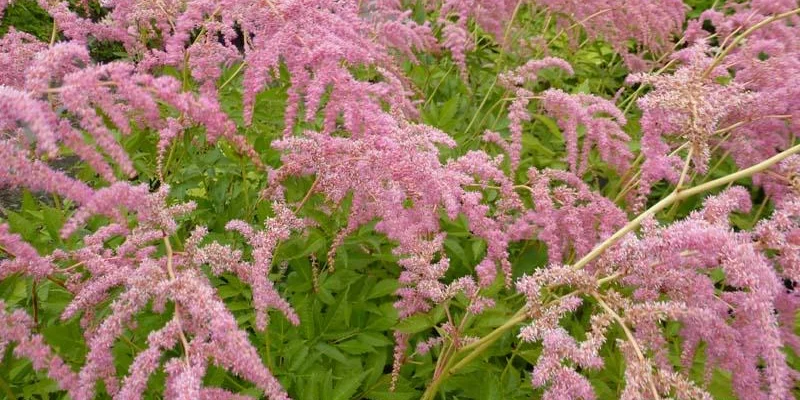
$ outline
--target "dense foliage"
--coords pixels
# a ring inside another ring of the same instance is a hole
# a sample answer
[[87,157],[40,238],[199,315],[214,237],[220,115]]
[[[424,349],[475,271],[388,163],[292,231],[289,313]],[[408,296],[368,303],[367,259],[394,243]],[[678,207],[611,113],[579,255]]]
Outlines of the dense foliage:
[[800,301],[800,127],[800,4],[794,0],[729,1],[553,0],[0,0],[0,391],[7,398],[354,399],[661,399],[791,399],[800,394],[800,339],[797,320]]

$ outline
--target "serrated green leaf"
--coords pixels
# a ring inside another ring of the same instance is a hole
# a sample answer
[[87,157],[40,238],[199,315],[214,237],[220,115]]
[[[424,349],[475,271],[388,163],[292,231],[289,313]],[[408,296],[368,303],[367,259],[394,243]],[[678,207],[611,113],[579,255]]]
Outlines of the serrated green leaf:
[[420,332],[433,327],[434,323],[430,317],[426,315],[413,315],[400,321],[396,326],[396,330],[403,333],[407,333],[411,334]]
[[320,352],[334,360],[344,364],[350,364],[351,362],[343,353],[334,347],[328,344],[324,343],[318,343],[314,348]]
[[43,207],[43,220],[45,227],[52,238],[56,238],[60,241],[60,236],[59,232],[64,222],[64,217],[63,213],[59,210],[51,207]]
[[360,373],[357,377],[346,377],[340,380],[338,384],[335,386],[331,400],[344,400],[351,399],[356,392],[358,388],[368,373],[367,371]]
[[350,354],[358,355],[376,351],[373,347],[358,340],[354,339],[337,344],[336,347],[341,350]]
[[390,295],[395,293],[399,285],[396,279],[384,279],[375,284],[370,290],[369,294],[366,299],[372,299]]

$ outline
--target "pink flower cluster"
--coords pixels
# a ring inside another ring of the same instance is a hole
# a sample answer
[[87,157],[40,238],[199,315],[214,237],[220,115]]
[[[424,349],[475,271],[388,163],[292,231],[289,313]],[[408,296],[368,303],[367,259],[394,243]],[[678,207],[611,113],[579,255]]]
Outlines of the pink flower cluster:
[[[672,370],[658,320],[665,317],[683,322],[680,334],[683,338],[682,359],[686,368],[692,362],[701,342],[705,344],[706,371],[709,375],[716,366],[733,372],[732,378],[735,391],[743,398],[789,398],[792,378],[782,350],[783,344],[779,320],[774,311],[783,291],[782,282],[771,261],[762,254],[755,239],[748,233],[738,233],[731,228],[728,219],[730,213],[738,210],[747,211],[750,206],[749,194],[742,188],[734,187],[715,197],[707,198],[704,209],[695,212],[684,220],[662,227],[653,222],[648,224],[641,238],[630,238],[609,255],[619,262],[619,267],[624,273],[623,282],[634,288],[633,302],[665,303],[670,312],[664,317],[657,318],[644,312],[631,319],[635,323],[637,339],[654,352],[656,365],[668,371]],[[712,271],[719,271],[724,277],[724,289],[720,292],[719,285],[712,277]],[[796,297],[797,293],[791,292],[788,297]]]
[[[671,56],[680,66],[673,74],[631,75],[630,81],[652,84],[654,90],[639,100],[638,104],[644,113],[642,120],[642,151],[646,158],[642,171],[641,194],[647,194],[651,185],[662,179],[677,183],[681,167],[680,158],[672,151],[676,146],[663,140],[677,136],[692,143],[694,166],[700,174],[706,172],[713,148],[730,157],[741,168],[745,168],[771,156],[790,145],[800,122],[800,93],[795,83],[800,79],[800,45],[797,40],[800,30],[800,18],[795,11],[797,5],[792,2],[753,1],[748,3],[727,6],[725,10],[707,10],[696,20],[690,20],[684,38],[691,46]],[[757,174],[753,182],[762,186],[772,197],[784,197],[787,186],[773,175]],[[713,34],[703,29],[704,23],[708,23],[715,29]],[[712,48],[710,43],[717,43],[720,48]]]
[[[297,316],[288,304],[280,298],[266,278],[267,273],[252,265],[262,265],[277,240],[286,236],[295,223],[278,218],[268,222],[269,231],[253,235],[257,261],[252,264],[241,260],[239,253],[226,251],[218,244],[197,248],[203,233],[202,229],[192,236],[184,253],[173,252],[170,241],[178,226],[175,218],[193,210],[194,204],[166,205],[168,186],[155,193],[150,193],[146,185],[131,186],[124,182],[94,192],[65,225],[61,235],[69,237],[90,215],[103,214],[111,216],[113,222],[83,237],[84,246],[74,251],[57,251],[45,258],[8,231],[7,225],[0,225],[0,245],[14,257],[0,262],[1,278],[19,272],[40,279],[56,274],[66,276],[65,286],[74,296],[61,315],[64,320],[80,315],[89,352],[80,371],[74,373],[45,347],[40,337],[25,333],[31,322],[17,312],[9,316],[16,322],[0,332],[0,342],[15,341],[17,354],[30,355],[38,369],[46,369],[74,399],[93,399],[97,380],[102,380],[108,393],[119,399],[141,399],[148,377],[161,365],[163,352],[181,345],[184,357],[165,361],[164,367],[168,374],[167,393],[170,397],[200,398],[208,390],[200,386],[209,361],[255,383],[271,399],[288,399],[275,378],[263,365],[257,353],[202,271],[202,264],[210,264],[214,273],[230,270],[252,285],[259,326],[264,327],[266,307],[281,309],[292,322],[298,323]],[[135,316],[149,307],[156,313],[172,313],[170,322],[148,336],[149,347],[138,354],[124,379],[117,376],[112,351],[114,341],[135,325]],[[123,208],[136,214],[137,224],[131,228],[120,213]],[[102,303],[109,300],[111,313],[103,317],[97,312]],[[113,237],[125,237],[124,241],[113,249],[105,244]],[[68,269],[58,269],[62,262],[72,263]],[[121,293],[114,297],[115,288],[122,288]],[[218,388],[208,393],[222,394]]]
[[562,59],[550,57],[539,60],[531,60],[514,70],[501,74],[498,78],[500,85],[514,93],[514,99],[509,107],[510,133],[510,142],[505,141],[497,132],[487,131],[484,135],[484,140],[498,144],[508,155],[512,170],[518,169],[522,151],[523,123],[531,120],[528,106],[534,96],[534,92],[526,88],[524,84],[536,82],[539,71],[545,68],[558,68],[570,74],[574,73],[571,65]]
[[[671,50],[673,43],[673,37],[679,35],[684,22],[687,6],[680,0],[655,1],[649,0],[566,0],[535,0],[535,3],[543,6],[553,12],[567,17],[561,22],[565,29],[571,26],[581,26],[591,38],[607,41],[624,59],[628,67],[634,71],[646,70],[653,62]],[[631,41],[635,42],[635,48],[631,51]]]
[[[278,244],[313,224],[300,216],[311,195],[322,199],[329,214],[349,202],[347,222],[333,239],[327,262],[332,270],[345,237],[368,224],[393,243],[401,270],[395,306],[401,319],[424,313],[457,297],[468,299],[463,315],[475,316],[495,305],[486,292],[499,280],[526,297],[525,315],[532,320],[518,335],[524,342],[540,342],[543,350],[530,379],[552,399],[594,398],[593,388],[577,370],[603,367],[600,351],[614,324],[625,334],[618,342],[627,366],[624,399],[666,396],[707,399],[709,395],[685,373],[697,352],[704,351],[708,376],[717,368],[732,372],[733,389],[744,399],[787,399],[798,376],[787,365],[784,347],[800,348],[793,321],[800,305],[800,194],[800,158],[791,157],[753,180],[774,200],[775,211],[751,232],[735,230],[729,222],[731,212],[750,210],[749,192],[737,186],[707,199],[703,208],[668,226],[647,218],[641,230],[603,248],[605,241],[631,222],[627,214],[583,179],[590,171],[593,151],[617,173],[627,174],[635,163],[625,114],[610,101],[597,96],[550,89],[538,94],[531,87],[541,69],[555,67],[572,74],[570,64],[559,58],[532,59],[498,77],[499,86],[514,96],[508,109],[509,138],[487,130],[485,140],[498,145],[506,157],[473,150],[443,161],[443,149],[457,146],[448,133],[420,123],[413,89],[402,73],[402,60],[416,60],[415,52],[438,50],[434,26],[440,27],[441,42],[466,78],[466,55],[475,43],[469,25],[474,24],[502,44],[523,1],[448,0],[428,2],[435,21],[416,23],[402,1],[278,0],[102,1],[108,14],[99,22],[83,17],[66,2],[41,0],[66,41],[47,44],[14,30],[0,40],[0,186],[52,193],[68,199],[71,214],[59,233],[80,245],[44,255],[0,222],[0,278],[19,275],[39,280],[60,276],[73,297],[61,318],[79,318],[89,350],[84,364],[75,372],[34,332],[32,318],[0,301],[0,352],[13,341],[15,355],[29,358],[76,400],[94,398],[99,380],[111,396],[122,399],[142,398],[150,376],[161,367],[167,373],[166,398],[240,398],[235,394],[203,386],[204,375],[212,363],[254,383],[268,399],[289,399],[205,274],[232,273],[252,288],[256,329],[266,330],[272,308],[296,326],[303,321],[269,278]],[[689,46],[670,55],[671,70],[633,75],[628,80],[651,88],[637,103],[642,112],[641,173],[632,209],[644,209],[652,186],[662,180],[681,184],[687,173],[707,174],[718,149],[744,168],[762,161],[792,144],[800,121],[800,19],[787,13],[797,4],[757,0],[723,11],[709,11],[690,23],[684,39]],[[157,192],[126,181],[139,173],[119,139],[143,130],[158,135],[156,172],[162,181],[166,151],[191,127],[201,127],[210,143],[225,140],[268,175],[262,196],[274,213],[257,229],[245,221],[228,221],[226,228],[242,237],[252,251],[205,240],[208,229],[199,225],[176,252],[182,217],[194,211],[195,204],[172,204],[166,181]],[[685,6],[679,1],[539,1],[532,2],[560,15],[570,15],[592,38],[604,38],[636,70],[668,53],[684,21]],[[271,143],[281,154],[281,167],[268,169],[220,103],[219,90],[241,75],[244,124],[256,122],[256,97],[267,87],[288,81],[283,137]],[[529,168],[521,185],[514,178],[522,162],[522,143],[534,99],[563,131],[569,171]],[[451,279],[442,220],[465,218],[471,235],[485,244],[472,273]],[[170,321],[151,333],[126,374],[117,374],[112,348],[144,311],[164,314]],[[514,281],[510,245],[532,240],[547,246],[548,265]],[[93,186],[54,169],[47,161],[73,152],[103,180]],[[438,327],[442,335],[419,341],[418,353],[450,343],[456,351],[474,340],[450,320]],[[97,39],[120,42],[131,60],[99,64],[92,61],[87,44]],[[585,340],[578,341],[559,324],[562,317],[581,309],[594,313]],[[672,365],[662,321],[678,321],[683,366]],[[314,177],[305,199],[292,205],[285,192],[289,180]],[[394,386],[412,337],[398,331],[394,356]],[[602,246],[604,253],[581,268],[571,265]],[[90,231],[87,221],[96,216],[106,217],[108,224]],[[161,73],[171,66],[186,72],[182,80]],[[702,31],[706,19],[716,28],[716,38]],[[686,164],[677,154],[686,148]]]

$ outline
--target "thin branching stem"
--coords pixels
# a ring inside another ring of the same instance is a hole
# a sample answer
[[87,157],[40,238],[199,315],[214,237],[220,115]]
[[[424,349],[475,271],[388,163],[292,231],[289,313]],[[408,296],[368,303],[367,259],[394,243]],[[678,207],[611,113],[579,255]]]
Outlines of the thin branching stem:
[[734,48],[740,44],[744,39],[757,30],[775,21],[790,17],[797,14],[800,14],[800,8],[797,8],[790,11],[775,15],[765,19],[757,23],[746,30],[741,34],[731,41],[731,43],[723,48],[712,61],[712,62],[704,72],[703,77],[706,78],[722,61],[730,52]]
[[[174,319],[178,325],[178,329],[181,342],[184,349],[184,357],[187,367],[190,367],[189,350],[189,344],[182,327],[182,323],[180,315],[180,306],[176,301],[174,312]],[[175,280],[176,278],[173,265],[173,250],[168,236],[166,234],[163,239],[165,247],[167,260],[167,270],[170,280]]]
[[[602,296],[598,293],[592,293],[592,295],[604,311],[614,319],[622,329],[629,343],[632,347],[639,361],[644,365],[650,365],[641,348],[641,347],[628,327],[626,321],[611,307],[604,301]],[[648,385],[652,393],[654,400],[659,400],[661,398],[655,385],[652,374],[648,374]]]
[[572,268],[579,269],[584,267],[593,261],[623,237],[638,228],[643,221],[677,201],[685,199],[721,186],[727,185],[740,179],[746,178],[763,171],[792,155],[800,152],[800,145],[796,145],[770,158],[750,167],[712,181],[707,182],[690,188],[683,189],[678,187],[666,197],[639,215],[574,264]]

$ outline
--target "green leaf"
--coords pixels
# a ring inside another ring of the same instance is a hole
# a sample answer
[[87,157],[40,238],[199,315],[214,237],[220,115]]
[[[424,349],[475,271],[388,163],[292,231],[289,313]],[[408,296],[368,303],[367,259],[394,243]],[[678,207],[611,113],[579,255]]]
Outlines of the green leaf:
[[35,240],[36,232],[36,225],[31,221],[27,219],[21,215],[17,213],[12,211],[8,211],[7,215],[7,219],[12,231],[16,232],[23,238],[27,241],[31,242]]
[[406,389],[399,389],[392,391],[387,390],[371,392],[366,395],[366,398],[372,400],[403,400],[420,399],[420,393],[412,389]]
[[396,328],[399,332],[411,334],[421,332],[434,326],[434,322],[429,316],[425,315],[417,314],[419,315],[413,315],[402,320],[397,324]]
[[538,121],[542,123],[546,126],[548,130],[554,137],[560,141],[563,140],[562,134],[560,129],[555,121],[551,118],[547,116],[540,114],[533,114],[533,118]]
[[297,254],[290,258],[291,259],[306,257],[311,254],[316,252],[323,247],[325,243],[325,238],[319,237],[314,240],[306,244],[301,252]]
[[369,345],[375,347],[387,346],[393,343],[391,340],[387,339],[385,335],[375,332],[365,332],[358,334],[356,338],[361,342]]
[[370,291],[366,299],[372,299],[390,295],[394,293],[398,289],[399,285],[396,279],[384,279],[375,284]]
[[364,371],[356,377],[347,377],[340,380],[338,385],[334,388],[333,395],[331,398],[333,400],[346,400],[352,398],[358,388],[368,373],[368,371]]
[[60,242],[60,237],[59,232],[64,222],[64,217],[63,213],[59,210],[51,207],[43,207],[43,214],[45,227],[52,238],[57,238]]
[[438,120],[434,121],[434,125],[444,128],[450,127],[452,121],[458,109],[459,98],[458,96],[454,96],[444,103],[439,110],[438,116]]
[[289,371],[298,371],[303,363],[308,360],[307,358],[310,351],[308,346],[302,344],[293,352],[287,357],[292,360],[291,364],[289,366]]
[[358,355],[367,353],[375,351],[373,347],[366,344],[356,339],[352,339],[341,343],[336,346],[338,348],[350,354]]
[[350,364],[353,362],[347,358],[344,354],[334,347],[328,344],[324,343],[317,343],[315,349],[334,360],[335,360],[343,364]]
[[444,240],[444,245],[448,252],[456,256],[461,263],[466,266],[471,265],[470,260],[460,243],[460,242],[452,238],[448,238]]

